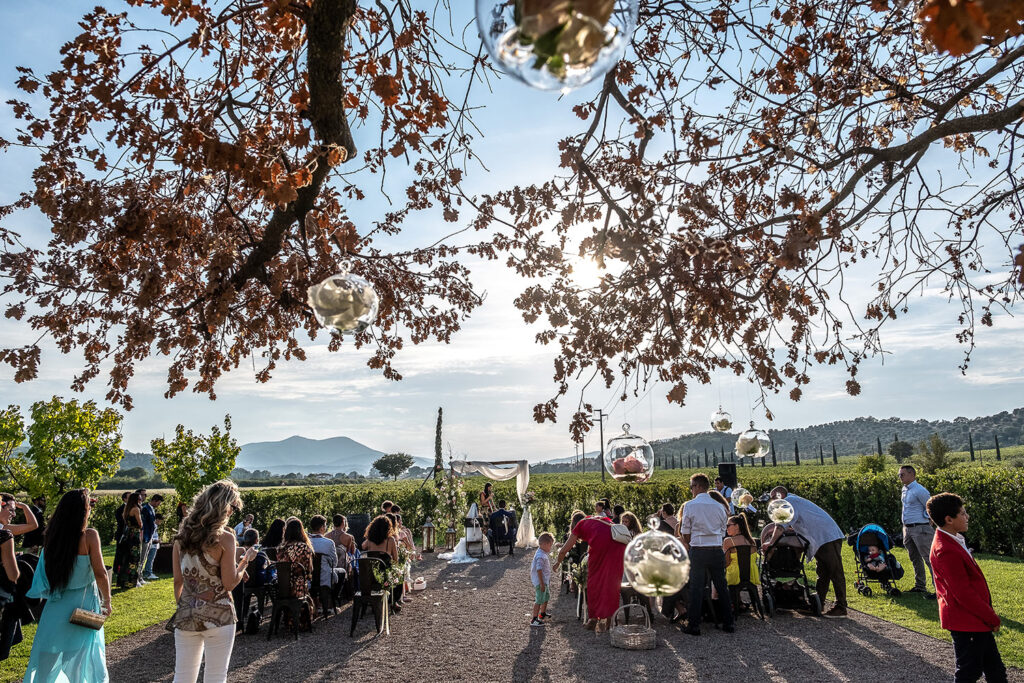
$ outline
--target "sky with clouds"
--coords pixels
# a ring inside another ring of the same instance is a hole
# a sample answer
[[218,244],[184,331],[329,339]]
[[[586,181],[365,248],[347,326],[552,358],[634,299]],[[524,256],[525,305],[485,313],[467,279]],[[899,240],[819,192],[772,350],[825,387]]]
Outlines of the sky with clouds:
[[[166,367],[151,361],[139,367],[132,385],[135,407],[123,421],[124,447],[148,452],[149,439],[172,433],[177,423],[204,431],[230,413],[240,443],[282,439],[295,434],[316,438],[345,435],[381,451],[403,450],[423,457],[432,454],[437,407],[445,408],[445,438],[454,452],[476,459],[523,458],[534,461],[570,455],[574,452],[566,422],[579,394],[567,396],[559,423],[539,425],[532,420],[532,406],[553,396],[553,350],[534,343],[536,330],[526,325],[512,303],[526,283],[499,262],[471,262],[477,286],[488,294],[485,302],[450,344],[428,343],[403,349],[394,366],[405,378],[396,384],[364,366],[369,353],[348,348],[328,354],[322,335],[308,347],[308,361],[282,364],[268,384],[258,384],[244,365],[219,383],[216,402],[188,392],[170,400],[163,398]],[[800,403],[792,403],[784,394],[768,399],[777,427],[794,427],[862,416],[940,419],[989,414],[1024,405],[1024,320],[998,314],[993,328],[981,330],[967,375],[959,373],[963,350],[955,338],[959,306],[936,289],[926,289],[910,302],[912,312],[885,329],[882,340],[887,353],[862,366],[859,377],[863,391],[857,398],[845,394],[845,374],[830,368],[816,369]],[[475,119],[483,134],[475,148],[489,170],[475,172],[467,181],[470,191],[487,191],[548,178],[557,170],[557,141],[580,126],[570,107],[598,86],[567,96],[531,91],[509,79],[491,82],[493,93]],[[611,413],[606,435],[628,420],[635,431],[653,440],[706,429],[709,415],[720,402],[743,422],[751,416],[764,425],[763,414],[750,407],[756,391],[739,378],[721,376],[708,387],[692,387],[685,408],[665,401],[666,386],[641,387],[640,396],[619,404],[614,389],[588,391],[587,400]],[[29,65],[42,72],[53,66],[60,45],[74,35],[83,4],[63,0],[46,3],[45,21],[40,15],[41,3],[2,3],[0,13],[8,38],[0,59],[0,100],[14,96],[15,65]],[[76,356],[64,357],[45,341],[40,377],[31,383],[15,384],[7,367],[0,368],[0,404],[28,405],[56,394],[71,397],[70,380],[79,367]],[[19,150],[0,155],[0,173],[7,181],[0,189],[0,202],[8,202],[26,187],[32,156]],[[24,323],[0,320],[0,346],[30,344],[37,336]],[[450,231],[452,225],[419,216],[413,231],[417,241]],[[44,241],[47,227],[29,215],[20,223],[27,239]],[[8,108],[0,108],[0,136],[9,137],[14,123]],[[103,402],[103,379],[90,386],[83,397]],[[372,220],[371,209],[355,207],[355,219]],[[597,447],[597,436],[587,437],[587,451]],[[401,173],[389,181],[399,185]]]

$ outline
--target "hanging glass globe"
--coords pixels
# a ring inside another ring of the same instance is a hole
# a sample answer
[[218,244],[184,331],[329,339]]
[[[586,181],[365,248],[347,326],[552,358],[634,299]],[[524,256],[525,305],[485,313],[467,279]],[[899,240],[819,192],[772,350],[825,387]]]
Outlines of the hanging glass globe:
[[767,516],[774,523],[782,525],[789,525],[795,520],[795,510],[791,503],[784,499],[773,499],[768,503],[767,510]]
[[608,441],[604,457],[604,466],[614,479],[625,482],[643,483],[650,479],[654,471],[654,456],[653,449],[648,442],[641,437],[629,433],[630,424],[623,424],[624,433]]
[[623,55],[637,24],[639,0],[476,0],[476,15],[479,32],[488,52],[502,70],[533,87],[544,90],[569,91],[602,76],[618,62]]
[[373,286],[364,278],[350,274],[347,264],[342,264],[340,272],[315,285],[310,286],[307,291],[307,301],[319,323],[340,333],[358,333],[363,331],[373,323],[378,313],[379,301]]
[[743,509],[751,505],[754,499],[753,495],[747,490],[744,488],[738,487],[732,491],[731,502],[737,510]]
[[690,565],[687,553],[683,544],[678,538],[657,530],[659,519],[653,516],[649,521],[650,530],[637,536],[626,546],[623,565],[625,575],[631,586],[639,593],[650,596],[662,596],[675,594],[684,586],[689,576]]
[[738,457],[744,457],[757,458],[764,457],[770,452],[771,446],[769,435],[763,430],[755,429],[753,421],[751,421],[749,429],[743,432],[738,438],[735,445],[735,452]]
[[731,430],[733,425],[732,416],[727,412],[723,410],[721,406],[719,406],[718,410],[711,415],[711,425],[713,430],[717,432],[727,432]]

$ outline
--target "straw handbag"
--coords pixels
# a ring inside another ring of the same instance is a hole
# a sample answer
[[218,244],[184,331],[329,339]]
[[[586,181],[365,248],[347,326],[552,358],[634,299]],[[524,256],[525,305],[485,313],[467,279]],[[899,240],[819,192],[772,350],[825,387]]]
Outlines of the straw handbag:
[[83,590],[83,595],[82,606],[73,610],[69,618],[70,623],[95,630],[98,630],[104,626],[107,616],[102,613],[98,613],[85,609],[84,606],[86,592]]
[[[647,609],[640,605],[634,604],[626,604],[619,607],[613,617],[613,624],[610,630],[610,642],[613,647],[632,650],[641,650],[654,649],[656,645],[656,631],[652,628]],[[631,608],[638,609],[643,616],[643,624],[630,624],[628,615]]]

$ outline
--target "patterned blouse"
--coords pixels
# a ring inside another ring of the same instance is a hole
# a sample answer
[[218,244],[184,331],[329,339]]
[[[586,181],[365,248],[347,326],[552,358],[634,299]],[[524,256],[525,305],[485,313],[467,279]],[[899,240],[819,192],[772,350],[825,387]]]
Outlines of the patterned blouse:
[[[291,573],[291,587],[294,596],[298,598],[307,597],[309,593],[308,588],[309,582],[313,569],[313,549],[308,545],[301,542],[288,542],[279,546],[277,552],[277,561],[292,561],[293,569]],[[305,571],[301,573],[295,570],[294,565],[301,565]]]
[[167,625],[167,630],[198,631],[235,624],[236,616],[230,593],[224,586],[220,575],[221,567],[204,552],[199,554],[191,553],[180,553],[180,567],[183,580],[183,589],[177,604],[177,610]]

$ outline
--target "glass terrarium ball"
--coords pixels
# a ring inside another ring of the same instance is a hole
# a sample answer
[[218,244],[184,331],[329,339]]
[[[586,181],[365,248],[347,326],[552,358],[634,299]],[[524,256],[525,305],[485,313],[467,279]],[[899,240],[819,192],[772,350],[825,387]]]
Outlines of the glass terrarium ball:
[[718,410],[711,415],[711,425],[713,430],[717,432],[727,432],[731,430],[733,425],[732,416],[726,411],[725,411],[719,406]]
[[773,499],[768,503],[767,510],[767,515],[770,520],[776,524],[785,525],[791,524],[795,518],[795,510],[791,503],[784,499]]
[[624,433],[609,440],[605,449],[604,464],[607,471],[615,479],[619,481],[640,483],[648,481],[654,472],[654,454],[653,449],[648,442],[641,437],[629,433],[629,424],[623,424]]
[[737,457],[744,457],[757,458],[764,457],[769,454],[771,448],[771,444],[769,436],[765,431],[755,428],[751,421],[749,429],[740,434],[736,442],[735,449]]
[[320,324],[341,333],[359,333],[371,325],[377,317],[379,301],[373,286],[363,278],[349,273],[346,269],[307,289],[307,300]]
[[753,495],[747,490],[744,488],[738,487],[732,491],[731,500],[734,507],[738,509],[742,509],[752,504],[754,499]]
[[690,564],[685,548],[679,539],[666,533],[653,530],[637,535],[626,547],[623,566],[625,575],[631,586],[641,594],[651,596],[671,595],[682,589],[688,579]]
[[476,0],[476,15],[479,32],[488,51],[501,70],[538,89],[565,91],[579,87],[603,75],[617,63],[624,53],[637,24],[639,0]]

